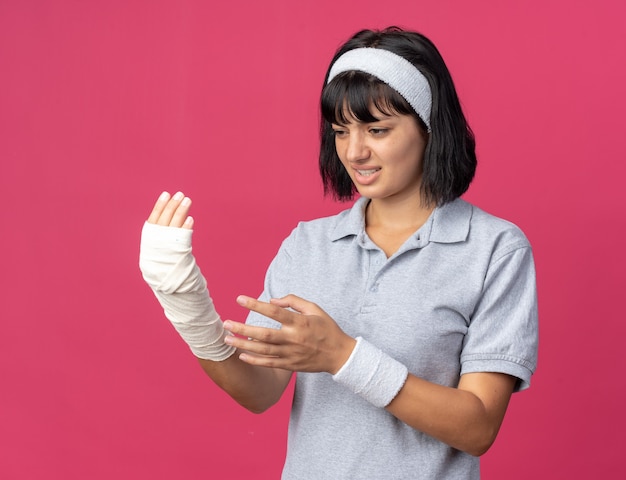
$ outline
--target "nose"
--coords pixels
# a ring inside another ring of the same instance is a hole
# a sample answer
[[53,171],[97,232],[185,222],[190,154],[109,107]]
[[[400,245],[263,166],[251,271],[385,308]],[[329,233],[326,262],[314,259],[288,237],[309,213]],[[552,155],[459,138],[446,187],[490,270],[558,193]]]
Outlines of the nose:
[[360,131],[356,130],[349,134],[347,141],[345,153],[345,158],[348,162],[355,163],[361,162],[368,159],[371,154],[364,135]]

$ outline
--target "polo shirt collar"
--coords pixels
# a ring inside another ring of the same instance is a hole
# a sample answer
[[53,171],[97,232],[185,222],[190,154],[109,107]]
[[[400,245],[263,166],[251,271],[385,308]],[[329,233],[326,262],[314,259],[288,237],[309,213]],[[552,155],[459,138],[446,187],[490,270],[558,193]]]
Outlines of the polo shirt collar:
[[473,208],[471,204],[459,198],[454,200],[436,208],[431,217],[433,220],[429,240],[433,242],[444,243],[453,243],[462,242],[466,240],[469,234]]
[[330,238],[332,242],[348,236],[357,235],[364,230],[365,220],[365,209],[369,200],[364,197],[360,197],[348,211],[339,215],[337,223],[333,231],[330,232]]
[[[472,205],[459,198],[436,208],[423,226],[406,242],[413,244],[412,247],[422,247],[430,242],[443,243],[455,243],[465,241],[469,235],[470,223],[473,209]],[[345,215],[340,215],[336,226],[330,234],[331,242],[352,235],[357,236],[364,233],[365,218],[365,209],[369,199],[360,197]]]

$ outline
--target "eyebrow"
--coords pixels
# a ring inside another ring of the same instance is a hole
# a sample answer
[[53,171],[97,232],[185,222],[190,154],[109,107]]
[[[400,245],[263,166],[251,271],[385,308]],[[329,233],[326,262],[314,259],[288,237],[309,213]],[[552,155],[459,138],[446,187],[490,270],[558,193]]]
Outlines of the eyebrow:
[[342,126],[353,123],[364,124],[370,124],[384,121],[393,119],[399,115],[385,115],[381,118],[372,114],[372,118],[373,116],[375,120],[369,121],[360,120],[352,115],[346,117],[354,120],[349,122],[343,123],[334,121],[329,123],[334,126]]

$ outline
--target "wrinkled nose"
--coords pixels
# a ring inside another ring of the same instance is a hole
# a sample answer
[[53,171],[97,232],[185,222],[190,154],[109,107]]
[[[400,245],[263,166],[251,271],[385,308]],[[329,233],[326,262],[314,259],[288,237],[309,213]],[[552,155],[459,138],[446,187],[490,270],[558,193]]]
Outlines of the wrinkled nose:
[[366,143],[364,136],[365,135],[355,132],[351,133],[348,139],[346,150],[346,159],[348,162],[355,163],[361,162],[368,159],[370,155],[370,150]]

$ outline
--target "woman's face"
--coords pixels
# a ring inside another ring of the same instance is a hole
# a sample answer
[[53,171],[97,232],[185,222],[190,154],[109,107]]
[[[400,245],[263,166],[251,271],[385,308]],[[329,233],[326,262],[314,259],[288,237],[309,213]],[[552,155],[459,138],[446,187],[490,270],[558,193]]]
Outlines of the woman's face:
[[414,117],[410,115],[386,114],[374,108],[372,112],[377,121],[373,122],[360,122],[350,115],[346,115],[350,122],[344,125],[332,124],[335,135],[335,143],[338,156],[361,195],[372,200],[397,198],[402,199],[414,196],[419,203],[424,151],[427,140]]

